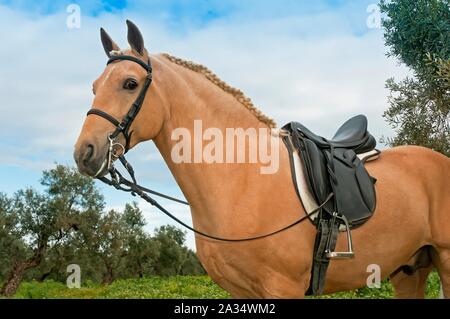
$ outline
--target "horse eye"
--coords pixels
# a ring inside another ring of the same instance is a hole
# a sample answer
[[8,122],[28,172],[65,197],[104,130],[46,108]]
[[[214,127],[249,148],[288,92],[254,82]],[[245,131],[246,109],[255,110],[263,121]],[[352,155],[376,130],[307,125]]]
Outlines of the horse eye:
[[123,88],[127,90],[133,90],[137,88],[138,84],[136,80],[132,78],[130,78],[126,80],[123,85]]

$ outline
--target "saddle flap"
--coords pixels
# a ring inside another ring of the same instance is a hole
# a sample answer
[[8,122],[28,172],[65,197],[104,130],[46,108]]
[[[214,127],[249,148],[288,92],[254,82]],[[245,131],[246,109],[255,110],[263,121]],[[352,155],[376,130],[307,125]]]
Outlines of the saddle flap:
[[353,150],[339,149],[335,151],[334,172],[336,179],[330,181],[335,197],[337,212],[346,217],[352,227],[360,225],[365,221],[372,216],[375,206],[375,194],[374,183],[361,161]]
[[330,192],[330,187],[328,181],[328,174],[327,169],[325,163],[325,157],[322,151],[311,140],[302,138],[301,141],[303,151],[300,152],[302,161],[303,162],[307,177],[307,180],[311,191],[314,195],[318,203],[322,203],[326,199]]

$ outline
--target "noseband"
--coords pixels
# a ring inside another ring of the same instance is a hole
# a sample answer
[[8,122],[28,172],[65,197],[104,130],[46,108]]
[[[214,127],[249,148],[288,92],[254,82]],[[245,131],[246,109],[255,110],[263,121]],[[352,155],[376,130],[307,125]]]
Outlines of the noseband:
[[[138,96],[121,122],[109,114],[97,108],[93,108],[87,112],[87,116],[92,115],[96,115],[101,117],[112,123],[116,128],[114,132],[108,135],[109,147],[107,157],[99,170],[94,177],[109,185],[114,187],[119,190],[131,193],[134,197],[137,195],[152,205],[156,207],[166,215],[178,223],[197,234],[210,239],[228,242],[237,242],[250,241],[265,238],[282,232],[300,223],[316,213],[323,208],[326,203],[332,198],[332,194],[317,208],[307,214],[291,224],[281,229],[265,234],[253,237],[234,239],[225,238],[213,236],[197,230],[183,222],[168,211],[148,194],[154,195],[186,205],[190,205],[186,201],[180,200],[172,197],[141,186],[137,182],[133,168],[129,163],[124,156],[128,151],[130,147],[130,142],[133,131],[129,131],[132,124],[142,107],[147,92],[152,82],[152,66],[149,58],[147,65],[141,60],[132,56],[123,55],[113,56],[108,60],[107,65],[113,62],[123,60],[131,61],[137,63],[144,68],[147,72],[146,80]],[[114,166],[114,161],[118,159],[127,171],[131,178],[131,180],[124,177]],[[116,141],[117,137],[121,132],[126,140],[125,146]],[[105,169],[107,167],[110,178],[99,176]],[[118,153],[116,147],[120,148],[122,152]]]

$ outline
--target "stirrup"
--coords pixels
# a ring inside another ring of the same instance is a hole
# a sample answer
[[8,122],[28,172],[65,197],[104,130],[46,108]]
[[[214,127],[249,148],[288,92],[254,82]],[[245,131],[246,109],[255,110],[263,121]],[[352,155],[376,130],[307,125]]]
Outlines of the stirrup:
[[330,259],[341,259],[354,258],[354,253],[353,249],[352,238],[350,228],[347,220],[345,216],[343,215],[339,215],[335,212],[332,216],[338,219],[339,219],[344,222],[346,228],[347,236],[348,247],[348,251],[344,252],[336,252],[326,251],[326,257]]

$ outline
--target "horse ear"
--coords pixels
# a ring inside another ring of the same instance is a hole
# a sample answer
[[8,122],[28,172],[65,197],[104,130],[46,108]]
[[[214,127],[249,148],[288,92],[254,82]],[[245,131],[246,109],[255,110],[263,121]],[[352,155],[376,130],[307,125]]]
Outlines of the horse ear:
[[108,57],[112,57],[111,56],[110,52],[113,51],[120,51],[120,50],[119,46],[115,43],[103,28],[101,28],[100,31],[102,44],[106,54]]
[[144,41],[141,33],[138,28],[134,23],[129,20],[126,21],[128,28],[128,36],[127,36],[129,44],[130,44],[131,48],[141,55],[145,54],[144,53]]

